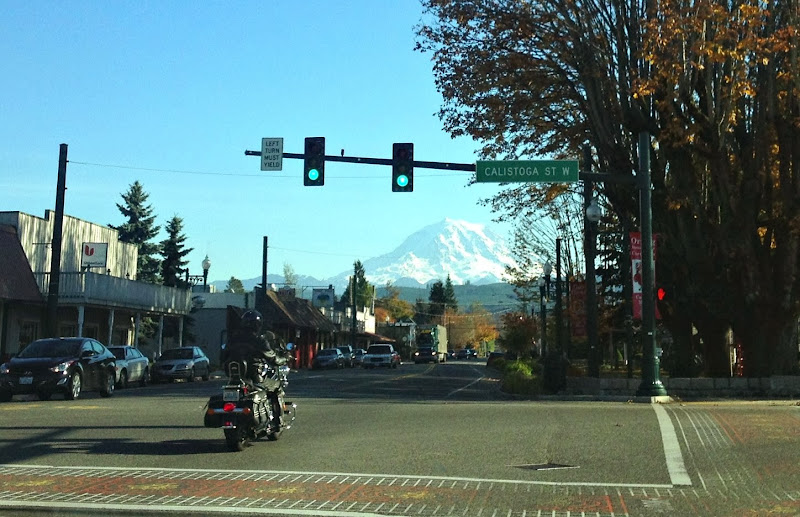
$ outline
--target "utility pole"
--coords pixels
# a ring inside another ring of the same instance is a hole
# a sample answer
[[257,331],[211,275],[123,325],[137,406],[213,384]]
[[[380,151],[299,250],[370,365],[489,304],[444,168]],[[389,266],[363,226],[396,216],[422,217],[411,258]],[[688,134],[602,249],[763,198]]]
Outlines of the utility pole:
[[[595,222],[589,219],[588,209],[593,198],[594,182],[587,179],[584,183],[584,242],[586,281],[586,320],[588,348],[588,373],[590,377],[599,377],[599,371],[597,315],[596,276],[595,266],[596,250]],[[591,151],[588,145],[584,147],[584,168],[585,172],[591,172]]]
[[357,270],[354,265],[354,273],[351,288],[352,312],[351,335],[351,344],[355,349],[356,345],[357,321],[357,298],[356,294],[357,278]]
[[639,135],[638,149],[639,153],[640,195],[640,209],[642,244],[642,333],[643,345],[642,380],[636,395],[645,396],[665,396],[667,393],[660,379],[660,358],[656,352],[655,331],[655,280],[652,223],[652,192],[650,165],[650,134],[642,131]]
[[67,155],[68,148],[67,144],[60,144],[57,185],[57,190],[51,247],[51,260],[47,304],[47,318],[46,333],[48,337],[54,337],[58,335],[58,300],[60,285],[60,268],[62,245],[64,209],[65,200]]

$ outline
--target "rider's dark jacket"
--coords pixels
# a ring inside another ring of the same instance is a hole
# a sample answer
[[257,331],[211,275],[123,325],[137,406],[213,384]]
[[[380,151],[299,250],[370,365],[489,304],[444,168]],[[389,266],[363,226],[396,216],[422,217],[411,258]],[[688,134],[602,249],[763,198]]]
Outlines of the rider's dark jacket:
[[257,335],[250,331],[239,331],[230,339],[222,353],[221,361],[227,371],[230,362],[235,361],[245,366],[243,377],[244,380],[263,387],[271,391],[277,389],[278,385],[277,381],[261,376],[263,365],[268,364],[275,366],[285,365],[288,361],[287,353],[280,345],[279,338],[272,332]]

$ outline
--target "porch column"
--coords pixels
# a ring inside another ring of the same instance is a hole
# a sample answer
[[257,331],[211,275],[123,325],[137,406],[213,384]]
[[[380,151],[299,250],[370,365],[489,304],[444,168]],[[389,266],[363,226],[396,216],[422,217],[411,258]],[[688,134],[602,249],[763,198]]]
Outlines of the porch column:
[[179,319],[178,338],[178,346],[181,347],[183,346],[183,341],[184,321],[184,317],[180,315]]
[[[109,346],[113,345],[112,341],[113,337],[113,332],[115,313],[115,309],[112,308],[109,312],[108,319],[108,338],[106,342]],[[122,345],[125,343],[120,343],[117,345]]]
[[82,338],[83,334],[83,329],[85,314],[85,309],[84,305],[80,305],[77,307],[78,311],[78,327],[77,336]]
[[163,314],[159,316],[158,336],[157,341],[157,353],[159,357],[162,353],[163,337],[164,322],[164,318]]
[[139,332],[141,321],[141,315],[138,311],[135,316],[134,335],[134,345],[133,343],[134,348],[139,348],[139,338],[140,330]]

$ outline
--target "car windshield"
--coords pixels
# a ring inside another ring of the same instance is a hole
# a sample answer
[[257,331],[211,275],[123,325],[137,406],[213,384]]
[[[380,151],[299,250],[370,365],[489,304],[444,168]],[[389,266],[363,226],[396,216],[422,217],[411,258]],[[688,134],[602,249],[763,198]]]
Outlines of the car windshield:
[[179,359],[193,359],[193,351],[190,349],[171,349],[163,352],[160,359],[166,359],[170,360]]
[[327,355],[336,355],[338,350],[336,349],[324,349],[319,351],[318,355],[326,356]]
[[81,344],[81,340],[74,339],[70,340],[42,340],[36,341],[30,344],[17,355],[21,358],[52,358],[72,356],[77,356]]
[[391,347],[388,345],[374,345],[370,346],[367,353],[372,354],[391,354]]

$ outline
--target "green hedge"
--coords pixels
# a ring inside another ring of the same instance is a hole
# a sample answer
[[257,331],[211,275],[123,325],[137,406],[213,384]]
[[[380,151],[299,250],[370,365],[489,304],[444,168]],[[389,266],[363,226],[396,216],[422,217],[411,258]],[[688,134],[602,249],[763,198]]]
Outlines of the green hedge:
[[499,359],[492,365],[496,368],[501,371],[501,389],[507,393],[521,395],[538,395],[541,391],[541,367],[537,361],[532,359],[508,361],[503,359]]

